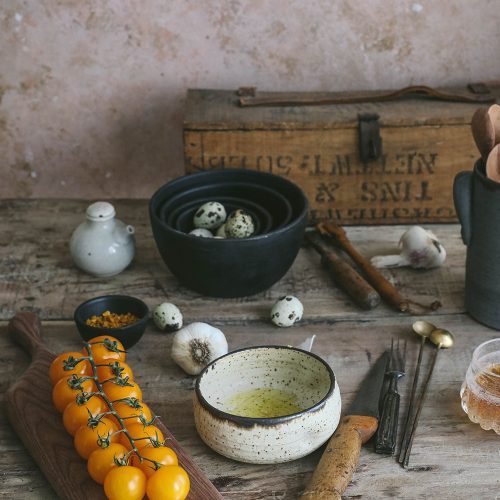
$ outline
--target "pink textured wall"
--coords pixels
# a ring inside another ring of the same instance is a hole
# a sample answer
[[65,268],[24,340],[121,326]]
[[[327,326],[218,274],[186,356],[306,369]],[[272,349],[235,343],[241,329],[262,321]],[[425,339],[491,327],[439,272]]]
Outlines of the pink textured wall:
[[163,182],[182,173],[182,101],[187,87],[230,88],[251,84],[267,90],[331,90],[393,88],[411,84],[452,85],[499,78],[500,12],[498,1],[478,0],[423,1],[391,0],[107,0],[61,0],[29,1],[5,0],[0,7],[0,197],[148,197]]

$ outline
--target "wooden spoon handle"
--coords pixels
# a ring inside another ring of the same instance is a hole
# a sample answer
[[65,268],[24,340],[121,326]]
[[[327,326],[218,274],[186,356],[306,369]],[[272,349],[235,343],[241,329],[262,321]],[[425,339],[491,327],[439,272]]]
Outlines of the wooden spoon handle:
[[494,147],[490,152],[487,159],[486,164],[486,173],[488,178],[496,182],[500,182],[500,144]]
[[38,315],[32,312],[18,312],[10,321],[8,325],[8,332],[13,341],[19,345],[28,353],[33,357],[40,351],[47,351],[41,336],[41,324]]
[[334,435],[330,440],[308,485],[301,497],[302,500],[318,500],[323,499],[340,500],[351,479],[359,460],[361,446],[373,436],[377,429],[378,421],[375,417],[363,416],[345,416],[341,421]]

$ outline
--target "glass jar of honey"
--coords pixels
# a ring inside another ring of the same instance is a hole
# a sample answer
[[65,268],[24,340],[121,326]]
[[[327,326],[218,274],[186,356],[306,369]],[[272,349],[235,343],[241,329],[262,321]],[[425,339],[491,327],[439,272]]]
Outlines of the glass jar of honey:
[[471,362],[468,368],[465,379],[460,392],[462,407],[472,422],[477,423],[485,430],[493,430],[500,435],[500,338],[496,338],[479,345],[474,351]]

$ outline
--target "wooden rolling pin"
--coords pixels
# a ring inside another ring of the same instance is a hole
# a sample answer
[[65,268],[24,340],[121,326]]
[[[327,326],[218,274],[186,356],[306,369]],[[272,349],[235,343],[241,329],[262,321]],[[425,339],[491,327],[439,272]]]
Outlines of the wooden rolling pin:
[[306,238],[309,242],[322,256],[322,262],[334,280],[336,285],[349,295],[350,298],[360,307],[367,310],[377,307],[381,303],[381,298],[378,292],[362,277],[357,272],[348,262],[338,256],[329,246],[316,231],[306,232]]

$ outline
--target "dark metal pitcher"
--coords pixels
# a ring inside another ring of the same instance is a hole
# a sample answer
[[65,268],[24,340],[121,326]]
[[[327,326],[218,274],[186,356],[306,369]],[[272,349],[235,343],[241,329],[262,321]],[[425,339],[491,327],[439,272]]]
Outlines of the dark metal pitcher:
[[465,288],[465,307],[468,313],[479,322],[496,329],[500,329],[500,184],[487,178],[485,172],[485,166],[483,160],[477,160],[473,171],[463,171],[456,175],[453,188],[454,203],[462,228],[462,239],[467,248]]

